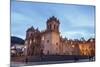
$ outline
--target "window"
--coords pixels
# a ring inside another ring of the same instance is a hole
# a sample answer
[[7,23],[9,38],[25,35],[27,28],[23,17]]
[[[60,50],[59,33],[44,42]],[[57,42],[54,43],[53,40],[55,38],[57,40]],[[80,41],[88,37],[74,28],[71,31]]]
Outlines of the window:
[[55,44],[58,45],[58,43]]
[[43,35],[42,40],[44,40],[44,36]]
[[30,44],[32,44],[32,40],[30,40]]
[[47,40],[47,43],[49,43],[49,40]]
[[54,29],[56,29],[56,25],[54,25]]

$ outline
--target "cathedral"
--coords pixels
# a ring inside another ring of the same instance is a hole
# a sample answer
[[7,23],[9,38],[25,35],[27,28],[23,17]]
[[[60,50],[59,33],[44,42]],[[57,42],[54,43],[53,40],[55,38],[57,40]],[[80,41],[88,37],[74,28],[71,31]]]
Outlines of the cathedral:
[[33,56],[44,55],[79,55],[79,47],[78,43],[74,41],[74,42],[71,40],[67,40],[66,38],[62,38],[59,31],[60,21],[55,17],[53,16],[49,18],[46,22],[46,30],[42,31],[39,31],[38,28],[36,30],[33,26],[27,29],[26,34],[25,44],[27,47],[27,52],[26,50],[27,55],[31,56],[35,55]]

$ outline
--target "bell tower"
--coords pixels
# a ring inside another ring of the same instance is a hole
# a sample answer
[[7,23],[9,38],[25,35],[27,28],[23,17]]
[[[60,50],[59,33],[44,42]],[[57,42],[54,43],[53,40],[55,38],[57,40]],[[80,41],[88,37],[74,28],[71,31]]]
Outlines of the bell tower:
[[26,31],[26,35],[25,44],[27,47],[27,55],[30,56],[35,56],[36,54],[38,57],[41,53],[41,45],[40,47],[41,38],[40,31],[39,31],[37,27],[37,29],[33,28],[33,26],[27,29],[29,30]]
[[60,22],[59,21],[56,17],[53,16],[47,20],[47,30],[50,31],[59,32],[59,26]]
[[59,46],[60,48],[60,37],[59,26],[60,22],[59,21],[56,17],[53,16],[48,19],[47,20],[46,24],[47,22],[46,26],[47,24],[47,28],[44,35],[42,36],[44,40],[43,42],[44,48],[43,53],[47,55],[49,54],[53,55],[52,54],[56,55],[54,54],[59,54],[60,50]]

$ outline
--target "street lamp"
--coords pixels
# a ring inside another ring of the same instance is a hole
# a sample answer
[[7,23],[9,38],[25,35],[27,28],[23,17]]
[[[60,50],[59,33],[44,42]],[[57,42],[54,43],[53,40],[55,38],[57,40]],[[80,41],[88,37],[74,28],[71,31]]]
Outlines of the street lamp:
[[25,61],[27,64],[28,60],[28,56],[27,58],[28,54],[27,56],[28,52],[28,46],[26,44],[24,48],[25,49],[24,53],[25,51]]

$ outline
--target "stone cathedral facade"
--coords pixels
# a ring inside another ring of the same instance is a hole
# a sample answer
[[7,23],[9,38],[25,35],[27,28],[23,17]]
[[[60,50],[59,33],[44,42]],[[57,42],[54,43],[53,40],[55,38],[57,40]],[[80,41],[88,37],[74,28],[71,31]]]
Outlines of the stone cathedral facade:
[[27,29],[26,34],[25,44],[27,47],[27,55],[31,56],[34,55],[42,55],[40,54],[49,55],[66,55],[64,54],[68,55],[72,55],[75,54],[73,55],[78,55],[79,51],[79,48],[77,44],[70,43],[73,42],[69,40],[69,41],[66,39],[61,37],[60,34],[59,30],[60,22],[56,17],[53,16],[49,18],[46,23],[46,30],[42,31],[37,30],[39,29],[34,29],[34,27],[31,27]]

